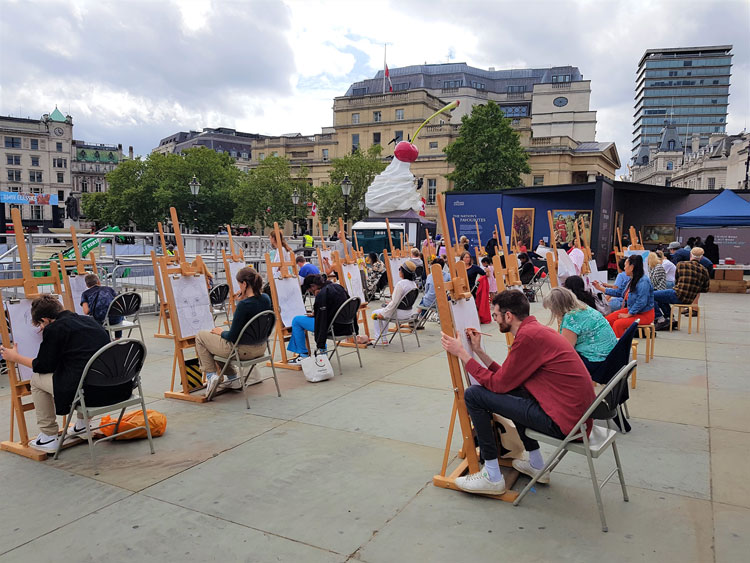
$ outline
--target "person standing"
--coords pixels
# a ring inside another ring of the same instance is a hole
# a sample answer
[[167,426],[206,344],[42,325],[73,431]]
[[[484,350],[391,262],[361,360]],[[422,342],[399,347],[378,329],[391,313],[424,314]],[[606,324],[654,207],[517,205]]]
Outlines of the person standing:
[[719,249],[718,245],[715,244],[713,235],[708,235],[703,245],[704,253],[705,258],[715,265],[719,264],[720,256]]

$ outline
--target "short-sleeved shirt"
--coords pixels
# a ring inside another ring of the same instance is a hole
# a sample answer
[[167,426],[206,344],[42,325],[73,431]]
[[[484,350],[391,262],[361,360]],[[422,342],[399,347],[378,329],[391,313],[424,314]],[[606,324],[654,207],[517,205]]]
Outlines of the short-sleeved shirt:
[[564,315],[560,329],[567,329],[576,334],[577,338],[575,349],[580,355],[592,362],[604,361],[618,341],[609,323],[601,313],[587,306],[586,309],[579,309],[571,311]]

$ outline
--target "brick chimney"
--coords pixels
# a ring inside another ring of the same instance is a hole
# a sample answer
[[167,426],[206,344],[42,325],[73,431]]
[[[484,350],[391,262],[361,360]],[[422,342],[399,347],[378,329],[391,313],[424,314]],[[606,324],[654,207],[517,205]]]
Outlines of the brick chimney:
[[133,160],[134,156],[133,146],[129,146],[129,159],[132,160]]

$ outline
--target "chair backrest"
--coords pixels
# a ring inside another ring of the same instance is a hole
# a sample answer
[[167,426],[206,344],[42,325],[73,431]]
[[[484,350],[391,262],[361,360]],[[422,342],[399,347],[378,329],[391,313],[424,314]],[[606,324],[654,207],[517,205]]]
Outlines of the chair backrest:
[[141,295],[135,292],[126,292],[117,295],[110,304],[107,315],[107,319],[111,316],[122,316],[126,317],[135,315],[139,312],[141,305]]
[[407,293],[401,300],[397,308],[400,310],[409,310],[413,308],[413,306],[417,299],[419,292],[418,288],[414,288]]
[[145,345],[138,339],[120,339],[103,346],[88,361],[83,371],[79,385],[79,389],[83,386],[108,387],[120,385],[133,380],[139,375],[145,361],[146,353]]
[[[354,326],[357,321],[357,314],[360,308],[361,302],[358,297],[350,297],[341,305],[332,318],[328,328],[328,332],[337,336],[347,336],[354,333]],[[334,325],[352,325],[352,330],[346,334],[336,334]]]
[[628,364],[630,357],[633,340],[639,325],[639,321],[637,319],[625,332],[605,359],[603,367],[596,373],[594,380],[598,383],[605,384],[624,366]]
[[540,267],[535,273],[528,285],[535,285],[540,281],[542,276],[546,271],[546,267]]
[[211,290],[209,294],[210,300],[211,305],[215,306],[222,305],[227,300],[229,295],[230,289],[227,283],[217,285]]
[[243,327],[235,343],[235,347],[242,344],[254,344],[261,343],[268,340],[274,329],[276,321],[276,316],[272,310],[266,310],[257,314],[248,321]]
[[424,266],[417,266],[415,270],[415,275],[416,279],[424,279],[425,277],[425,270]]

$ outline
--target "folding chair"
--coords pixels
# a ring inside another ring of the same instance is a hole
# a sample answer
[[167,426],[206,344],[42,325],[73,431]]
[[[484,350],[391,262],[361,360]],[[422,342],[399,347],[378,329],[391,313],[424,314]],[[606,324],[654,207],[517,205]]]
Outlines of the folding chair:
[[[142,389],[140,373],[146,357],[146,346],[138,339],[120,339],[104,346],[93,355],[84,368],[71,405],[71,417],[76,410],[83,414],[92,465],[98,475],[93,446],[104,441],[112,440],[121,435],[140,430],[140,428],[133,428],[120,432],[119,426],[127,407],[140,405],[145,421],[145,426],[151,454],[155,453]],[[129,399],[102,404],[94,404],[102,401],[91,399],[91,388],[113,388],[117,386],[124,386],[130,382],[129,390],[138,390],[138,395],[134,397],[131,391]],[[90,423],[92,418],[115,410],[121,410],[117,422],[98,426],[94,430],[114,425],[114,433],[94,441]],[[58,459],[67,435],[68,426],[65,424],[53,459]],[[89,396],[89,404],[85,401]]]
[[401,300],[393,314],[387,321],[389,327],[391,323],[395,323],[396,327],[396,331],[387,342],[391,343],[397,333],[399,335],[403,353],[405,350],[402,331],[402,326],[406,325],[410,330],[412,334],[416,337],[418,347],[421,347],[416,328],[419,314],[416,313],[404,319],[398,319],[398,310],[411,310],[416,302],[419,292],[418,288],[414,288],[407,293]]
[[437,301],[428,307],[424,307],[420,305],[416,308],[420,311],[417,319],[416,328],[420,329],[425,326],[426,322],[430,321],[434,321],[436,317],[439,318],[437,307]]
[[424,266],[417,266],[415,270],[415,282],[418,288],[421,292],[424,288],[425,274],[425,270]]
[[[621,368],[618,372],[599,394],[570,432],[563,440],[526,428],[525,433],[528,438],[556,446],[555,452],[548,460],[544,467],[526,486],[514,502],[516,507],[536,483],[541,476],[552,471],[568,452],[571,452],[586,456],[598,507],[603,532],[608,532],[601,495],[601,489],[617,472],[625,502],[629,500],[619,455],[616,444],[617,430],[594,425],[589,436],[586,431],[586,422],[591,417],[613,419],[623,391],[627,389],[627,378],[636,366],[636,360]],[[593,460],[599,457],[611,445],[616,464],[616,466],[603,481],[599,486],[594,467]]]
[[[128,330],[127,338],[130,338],[133,328],[138,328],[141,336],[141,341],[145,342],[139,317],[141,302],[141,298],[140,294],[133,292],[125,292],[116,296],[110,304],[103,325],[106,330],[110,333],[110,338],[114,336],[114,332]],[[123,317],[122,322],[115,324],[111,324],[109,320],[110,316]]]
[[[326,351],[330,358],[335,354],[337,361],[340,375],[343,375],[339,352],[338,350],[340,342],[353,338],[355,341],[354,351],[348,353],[343,355],[348,355],[353,353],[357,354],[361,369],[363,366],[358,346],[356,343],[357,334],[355,329],[357,325],[357,314],[359,310],[361,302],[359,298],[355,297],[351,297],[344,302],[334,315],[328,327],[327,334],[327,340],[335,341],[333,351]],[[350,326],[349,330],[342,330],[341,325]],[[339,333],[336,332],[335,325],[339,325]]]
[[[223,376],[230,362],[237,364],[239,372],[238,376],[242,385],[243,394],[246,402],[246,408],[250,409],[249,399],[247,393],[248,381],[256,365],[269,361],[277,391],[277,396],[281,397],[279,384],[276,373],[269,339],[275,327],[276,319],[274,312],[269,310],[257,314],[245,324],[231,350],[227,356],[214,355],[214,360],[223,364],[219,377]],[[266,344],[267,354],[257,358],[241,360],[238,347],[244,344],[262,343]],[[212,400],[215,391],[207,396],[205,400]],[[249,368],[246,374],[245,368]]]
[[226,321],[228,325],[230,323],[228,305],[228,300],[230,289],[228,284],[219,284],[212,288],[209,294],[210,303],[214,320],[223,313],[226,317]]
[[538,269],[534,276],[524,288],[526,292],[527,291],[534,295],[535,299],[543,298],[543,293],[542,289],[546,282],[547,278],[541,276],[547,272],[546,266],[545,266]]

